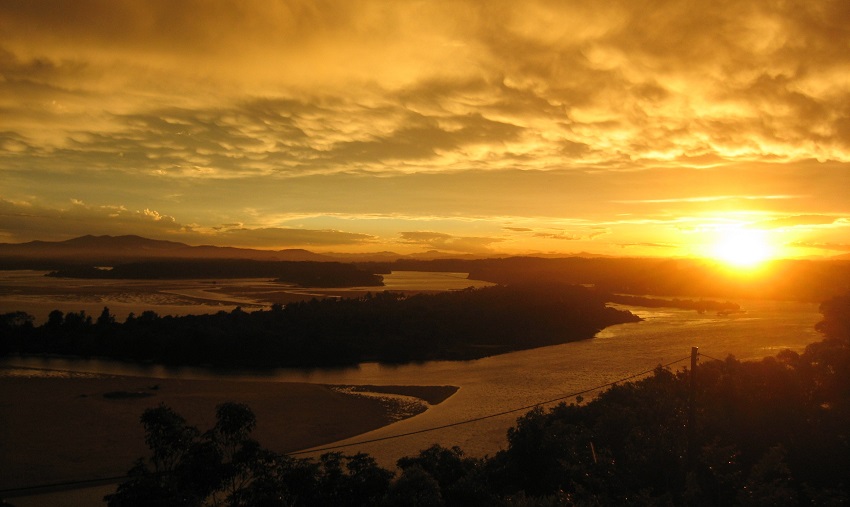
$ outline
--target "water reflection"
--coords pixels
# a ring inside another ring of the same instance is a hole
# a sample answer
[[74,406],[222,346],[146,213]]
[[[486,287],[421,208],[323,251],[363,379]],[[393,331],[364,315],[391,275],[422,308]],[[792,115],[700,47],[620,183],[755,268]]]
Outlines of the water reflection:
[[99,315],[105,305],[119,321],[124,321],[129,314],[151,310],[160,315],[174,315],[205,314],[232,310],[238,306],[247,311],[267,309],[275,302],[327,297],[354,297],[367,292],[394,291],[442,291],[494,285],[489,282],[468,279],[468,273],[399,271],[384,275],[384,287],[317,288],[304,288],[276,282],[270,279],[229,279],[218,282],[206,279],[196,280],[111,280],[60,278],[46,277],[47,271],[0,271],[0,313],[24,311],[34,316],[36,325],[46,322],[50,311],[59,310],[64,313],[84,311],[89,315]]
[[[646,319],[642,322],[609,327],[593,339],[462,362],[442,361],[400,365],[363,364],[349,368],[242,370],[229,370],[145,365],[99,360],[74,360],[59,358],[6,358],[0,362],[0,367],[21,367],[166,378],[206,379],[220,378],[350,385],[362,384],[385,385],[451,385],[461,387],[455,395],[419,416],[396,423],[351,440],[356,441],[421,430],[501,412],[565,396],[614,381],[668,362],[688,357],[691,346],[698,346],[703,354],[722,359],[731,354],[740,359],[753,359],[771,355],[785,348],[800,351],[808,344],[821,339],[813,327],[820,317],[815,304],[757,301],[742,302],[747,317],[701,315],[693,311],[628,308]],[[505,445],[505,432],[520,414],[516,413],[475,423],[406,438],[350,448],[351,453],[360,450],[374,454],[385,466],[392,466],[396,459],[438,442],[447,446],[458,445],[471,455],[491,454]]]

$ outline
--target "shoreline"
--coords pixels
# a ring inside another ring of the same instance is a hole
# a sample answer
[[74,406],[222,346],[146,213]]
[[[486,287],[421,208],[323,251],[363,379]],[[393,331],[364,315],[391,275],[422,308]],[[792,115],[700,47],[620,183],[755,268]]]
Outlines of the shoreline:
[[[350,438],[422,412],[452,396],[458,388],[449,386],[339,386],[319,384],[246,380],[195,380],[103,375],[60,377],[4,376],[0,371],[0,451],[0,469],[6,470],[0,479],[0,490],[36,487],[40,485],[110,478],[125,475],[136,459],[150,455],[144,441],[144,430],[139,419],[145,409],[164,403],[186,419],[187,423],[205,432],[215,423],[215,406],[228,401],[246,403],[257,416],[257,426],[251,436],[265,448],[281,454],[306,449]],[[410,399],[422,401],[411,408]]]

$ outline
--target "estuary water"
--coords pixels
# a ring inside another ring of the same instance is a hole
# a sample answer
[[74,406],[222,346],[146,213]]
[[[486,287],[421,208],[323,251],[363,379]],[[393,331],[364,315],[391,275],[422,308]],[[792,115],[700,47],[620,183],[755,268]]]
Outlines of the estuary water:
[[[644,321],[608,327],[589,340],[505,354],[471,361],[441,361],[390,366],[370,363],[343,369],[278,369],[258,371],[227,371],[197,368],[169,368],[158,365],[139,365],[114,361],[28,357],[0,358],[0,371],[19,367],[49,370],[51,375],[99,373],[162,378],[235,379],[353,385],[452,385],[460,388],[456,394],[422,414],[329,446],[346,453],[365,452],[374,456],[382,466],[392,468],[399,457],[410,455],[433,444],[461,447],[468,456],[491,455],[507,446],[506,432],[531,406],[552,400],[574,401],[579,393],[587,400],[599,392],[598,388],[668,363],[674,371],[688,365],[691,347],[699,347],[702,361],[734,355],[738,359],[760,359],[786,349],[799,351],[822,338],[813,328],[820,318],[817,305],[810,303],[738,300],[743,312],[730,315],[700,314],[691,310],[648,308],[614,305],[642,317]],[[466,279],[464,274],[399,272],[388,276],[387,287],[396,290],[448,290],[488,284]],[[112,485],[14,498],[14,503],[23,507],[95,505],[116,486]],[[191,303],[211,312],[223,309],[215,299],[221,291],[195,281],[179,288],[167,287],[134,289],[132,297],[144,299],[144,303],[156,302],[160,290],[201,290],[192,295],[211,296],[211,300],[195,300]],[[43,294],[52,295],[42,306],[64,300],[72,309],[81,302],[73,299],[73,289],[57,290],[32,273],[28,278],[44,285]],[[127,292],[120,288],[99,297],[103,290],[99,286],[87,292],[92,308]],[[40,300],[34,295],[8,294],[5,303]],[[257,288],[258,280],[240,282],[240,286]],[[322,453],[321,449],[303,454],[310,457]],[[125,310],[140,311],[128,301]],[[159,306],[152,307],[161,314],[168,313]],[[238,291],[230,289],[230,296],[239,296]]]
[[[730,315],[700,314],[696,311],[618,306],[642,317],[643,322],[623,324],[607,328],[591,339],[559,345],[516,352],[470,361],[437,361],[401,365],[361,364],[357,367],[334,369],[278,369],[258,371],[227,371],[198,368],[174,368],[99,360],[75,360],[56,358],[7,358],[0,361],[0,367],[19,367],[165,378],[237,379],[331,384],[392,385],[452,385],[461,388],[453,397],[419,415],[339,443],[353,446],[338,449],[347,452],[369,452],[383,465],[391,467],[399,457],[414,453],[435,443],[447,446],[460,446],[469,455],[481,456],[494,453],[506,446],[506,431],[530,406],[551,400],[574,401],[577,393],[588,399],[599,391],[593,389],[669,363],[673,371],[687,366],[691,347],[699,347],[702,361],[733,355],[742,360],[771,356],[783,349],[800,351],[808,344],[822,339],[812,326],[821,319],[815,304],[771,301],[737,301],[745,312]],[[412,432],[424,433],[365,444],[358,443]],[[460,422],[484,418],[477,422],[455,425]],[[452,427],[429,431],[447,425]]]
[[46,321],[51,310],[59,310],[65,313],[82,311],[96,318],[106,306],[120,323],[131,313],[139,314],[150,309],[160,315],[173,315],[206,314],[232,310],[238,306],[247,311],[267,309],[275,302],[283,303],[314,297],[355,297],[367,292],[394,291],[442,291],[494,285],[490,282],[468,279],[468,273],[399,271],[384,275],[384,287],[305,288],[268,279],[234,279],[124,280],[57,278],[45,276],[47,271],[20,270],[16,271],[0,270],[0,314],[17,311],[24,311],[33,316],[36,326]]

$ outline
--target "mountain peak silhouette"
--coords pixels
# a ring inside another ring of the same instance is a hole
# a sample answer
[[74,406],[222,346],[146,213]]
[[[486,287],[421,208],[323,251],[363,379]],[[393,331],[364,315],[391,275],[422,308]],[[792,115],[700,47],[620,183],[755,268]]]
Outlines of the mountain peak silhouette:
[[116,263],[160,259],[241,259],[275,261],[329,261],[333,258],[302,249],[286,249],[278,251],[231,247],[222,247],[210,245],[192,246],[179,242],[146,238],[137,235],[105,236],[85,235],[62,241],[34,241],[16,244],[6,243],[0,245],[0,260],[32,261],[45,260],[108,265]]

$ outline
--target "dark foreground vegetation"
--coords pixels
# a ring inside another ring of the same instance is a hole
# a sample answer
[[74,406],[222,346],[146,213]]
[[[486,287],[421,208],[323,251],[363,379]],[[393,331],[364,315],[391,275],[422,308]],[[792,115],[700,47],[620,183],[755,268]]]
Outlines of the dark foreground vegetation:
[[32,317],[19,311],[0,316],[0,353],[42,353],[104,357],[175,364],[206,364],[226,366],[318,366],[352,364],[365,361],[398,362],[444,359],[466,359],[590,338],[609,325],[640,320],[631,313],[606,307],[599,295],[582,287],[550,285],[499,287],[409,296],[386,292],[355,299],[328,299],[274,306],[270,310],[247,313],[239,309],[210,315],[161,317],[151,311],[129,316],[124,323],[117,323],[106,307],[96,320],[82,312],[52,312],[46,323],[35,328]]
[[141,419],[152,455],[135,463],[126,481],[107,499],[110,506],[220,505],[235,506],[584,506],[614,505],[763,506],[847,505],[850,500],[850,294],[822,303],[823,320],[817,326],[826,339],[807,347],[803,354],[786,351],[758,362],[705,361],[695,369],[694,426],[688,428],[691,375],[658,368],[650,378],[615,386],[587,404],[561,404],[547,411],[538,408],[522,416],[508,433],[508,448],[491,457],[469,458],[458,448],[432,447],[398,461],[398,471],[383,469],[367,454],[328,453],[317,459],[298,458],[267,451],[249,437],[256,421],[249,407],[231,403],[220,405],[215,426],[203,434],[166,406],[146,410]]

